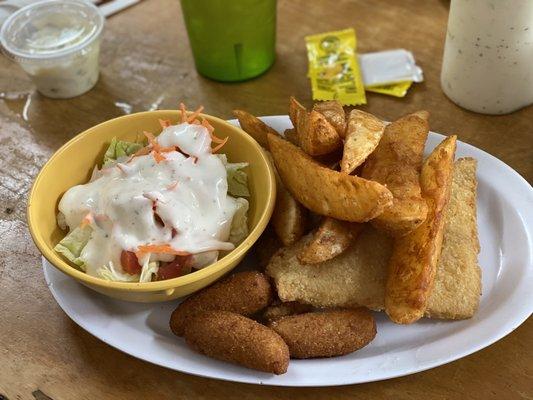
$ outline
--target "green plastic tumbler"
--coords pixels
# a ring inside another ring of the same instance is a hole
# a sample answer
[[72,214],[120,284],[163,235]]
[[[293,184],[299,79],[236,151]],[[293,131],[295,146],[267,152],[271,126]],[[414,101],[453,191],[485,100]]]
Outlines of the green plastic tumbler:
[[202,75],[215,80],[228,82],[246,80],[257,76],[265,72],[273,64],[275,57],[276,7],[276,0],[181,0],[182,9],[197,70]]

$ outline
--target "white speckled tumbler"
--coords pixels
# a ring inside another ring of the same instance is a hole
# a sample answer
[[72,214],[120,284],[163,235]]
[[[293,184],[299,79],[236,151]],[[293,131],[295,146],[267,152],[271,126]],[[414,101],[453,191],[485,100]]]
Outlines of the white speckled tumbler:
[[448,97],[458,105],[469,110],[486,114],[503,114],[512,112],[533,103],[533,0],[452,0],[450,10],[441,76],[442,89]]

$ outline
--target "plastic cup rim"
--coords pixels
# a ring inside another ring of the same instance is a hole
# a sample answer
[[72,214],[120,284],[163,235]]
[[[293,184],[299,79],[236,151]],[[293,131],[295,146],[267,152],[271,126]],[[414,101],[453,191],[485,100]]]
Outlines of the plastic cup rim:
[[[0,46],[5,55],[18,62],[29,61],[52,61],[71,56],[87,47],[100,37],[104,23],[104,17],[98,8],[93,4],[89,2],[81,0],[46,0],[30,4],[19,9],[8,17],[0,29]],[[32,8],[45,7],[51,4],[60,4],[58,5],[73,4],[80,5],[92,10],[95,15],[96,30],[86,37],[79,43],[74,46],[48,54],[33,54],[21,51],[8,44],[6,38],[6,32],[10,24],[21,14]]]

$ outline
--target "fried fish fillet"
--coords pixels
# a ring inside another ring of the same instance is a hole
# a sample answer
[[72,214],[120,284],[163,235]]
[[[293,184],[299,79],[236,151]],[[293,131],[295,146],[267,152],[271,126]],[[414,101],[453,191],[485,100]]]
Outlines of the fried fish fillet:
[[[296,301],[311,304],[317,307],[336,307],[362,305],[374,310],[383,310],[387,265],[392,249],[392,239],[368,226],[359,236],[355,243],[342,254],[331,260],[312,266],[301,264],[296,256],[309,238],[308,236],[293,246],[282,249],[273,257],[267,268],[267,272],[274,280],[281,301]],[[430,297],[425,316],[447,319],[462,319],[472,317],[478,307],[481,288],[481,273],[477,261],[479,249],[476,214],[476,161],[470,158],[456,160],[454,170],[450,200],[445,213],[445,227],[442,252],[438,262],[433,293]]]

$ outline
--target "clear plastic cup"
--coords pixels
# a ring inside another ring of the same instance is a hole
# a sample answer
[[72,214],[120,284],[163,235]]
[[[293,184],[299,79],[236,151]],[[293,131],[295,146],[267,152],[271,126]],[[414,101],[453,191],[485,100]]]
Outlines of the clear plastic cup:
[[55,98],[70,98],[83,94],[92,88],[97,82],[99,73],[99,54],[100,40],[104,19],[97,7],[90,3],[80,0],[47,0],[21,8],[7,19],[0,30],[0,42],[6,55],[17,62],[33,80],[39,92],[48,97]]

